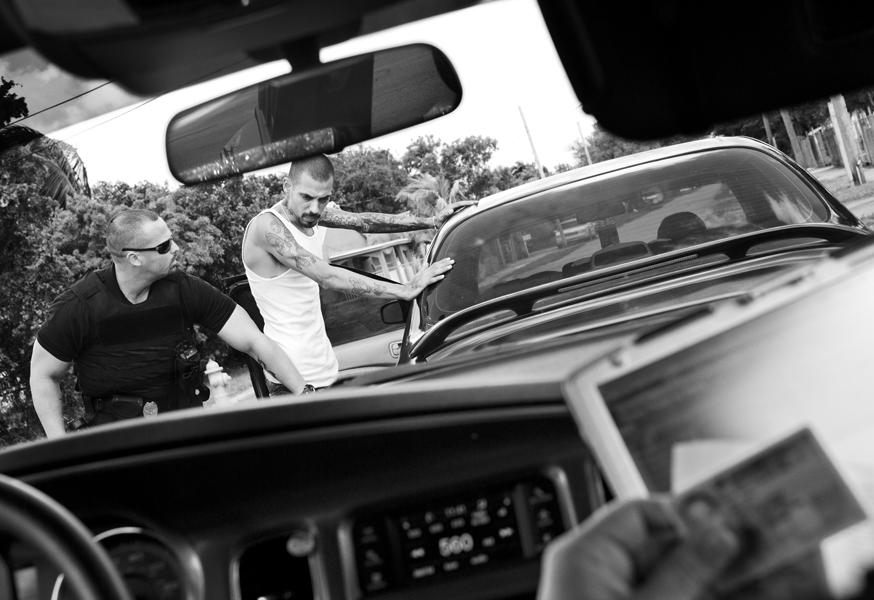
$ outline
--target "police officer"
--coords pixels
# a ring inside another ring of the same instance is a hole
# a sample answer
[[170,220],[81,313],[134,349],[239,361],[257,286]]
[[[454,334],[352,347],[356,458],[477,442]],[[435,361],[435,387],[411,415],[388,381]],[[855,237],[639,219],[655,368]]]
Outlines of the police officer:
[[152,211],[125,209],[115,215],[108,224],[105,241],[113,262],[108,268],[90,273],[58,297],[51,306],[48,318],[38,331],[31,360],[30,388],[36,412],[48,437],[64,434],[60,382],[73,364],[91,425],[200,405],[204,397],[197,398],[200,371],[191,368],[190,344],[191,326],[194,322],[211,330],[232,347],[257,359],[292,391],[300,393],[307,383],[277,344],[262,334],[241,307],[208,283],[177,269],[177,246],[165,221]]

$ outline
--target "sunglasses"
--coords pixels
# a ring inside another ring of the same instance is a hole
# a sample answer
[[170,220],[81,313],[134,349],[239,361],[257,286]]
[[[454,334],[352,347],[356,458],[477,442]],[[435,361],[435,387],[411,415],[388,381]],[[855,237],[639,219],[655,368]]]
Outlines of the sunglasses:
[[129,251],[143,252],[148,251],[154,251],[160,254],[164,254],[168,253],[171,247],[172,243],[172,238],[171,238],[153,247],[143,248],[138,248],[126,247],[121,249],[122,252]]

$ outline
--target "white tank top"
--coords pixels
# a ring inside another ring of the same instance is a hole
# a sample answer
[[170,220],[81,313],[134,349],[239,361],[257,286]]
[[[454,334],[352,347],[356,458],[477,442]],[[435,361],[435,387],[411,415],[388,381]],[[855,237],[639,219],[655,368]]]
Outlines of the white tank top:
[[[320,304],[319,286],[315,281],[290,268],[276,277],[264,278],[247,267],[244,260],[243,266],[254,298],[265,322],[264,333],[283,348],[306,382],[318,387],[330,386],[338,376],[338,361],[327,336]],[[323,252],[326,228],[318,225],[314,227],[312,236],[307,236],[290,223],[283,215],[271,208],[261,212],[258,216],[268,213],[276,216],[301,246],[319,258],[323,258]]]

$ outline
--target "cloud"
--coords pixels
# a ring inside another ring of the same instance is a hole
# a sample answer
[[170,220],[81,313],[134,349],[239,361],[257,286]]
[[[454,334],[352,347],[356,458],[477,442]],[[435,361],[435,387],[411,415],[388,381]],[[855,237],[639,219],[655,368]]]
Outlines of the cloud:
[[[136,102],[142,98],[126,92],[114,83],[95,89],[106,81],[81,79],[62,70],[31,51],[27,50],[15,53],[9,57],[0,60],[0,75],[20,85],[13,90],[26,100],[30,117],[20,123],[46,133]],[[84,93],[81,97],[70,99]]]

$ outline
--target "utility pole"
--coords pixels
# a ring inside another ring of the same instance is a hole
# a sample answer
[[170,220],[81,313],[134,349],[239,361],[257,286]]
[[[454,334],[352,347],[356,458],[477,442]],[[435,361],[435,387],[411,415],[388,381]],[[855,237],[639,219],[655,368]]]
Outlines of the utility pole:
[[591,166],[592,160],[590,154],[587,140],[585,136],[583,135],[579,121],[576,122],[578,131],[584,151],[586,159],[586,164]]
[[544,178],[545,174],[543,168],[541,164],[536,150],[523,112],[521,106],[518,106],[519,111],[528,140],[531,147],[535,162],[536,168],[540,178]]
[[766,135],[767,142],[771,145],[776,148],[776,142],[772,132],[769,120],[766,114],[762,112],[762,118]]
[[860,185],[865,182],[865,177],[860,165],[853,135],[850,128],[850,119],[845,100],[842,95],[831,96],[828,105],[831,119],[845,169],[849,178],[853,185]]
[[807,166],[804,157],[802,149],[797,137],[791,116],[787,109],[780,109],[780,114],[787,132],[795,161],[802,165]]

